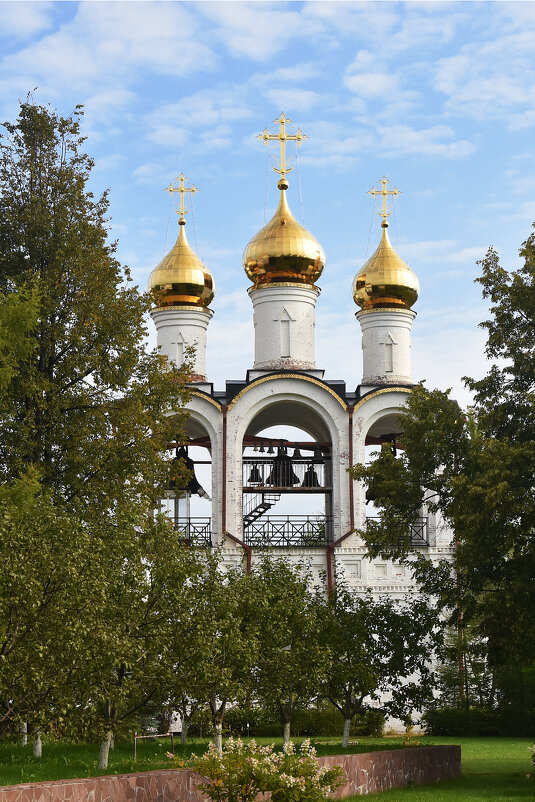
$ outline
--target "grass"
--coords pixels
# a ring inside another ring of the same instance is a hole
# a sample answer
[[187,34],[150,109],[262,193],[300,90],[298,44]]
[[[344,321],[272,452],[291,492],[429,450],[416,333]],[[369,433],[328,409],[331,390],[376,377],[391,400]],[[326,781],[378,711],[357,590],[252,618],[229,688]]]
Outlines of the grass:
[[[459,779],[428,786],[394,790],[370,795],[365,798],[405,802],[481,802],[486,799],[507,802],[531,802],[535,799],[535,781],[525,778],[530,766],[528,748],[534,741],[526,738],[452,738],[424,737],[419,739],[421,744],[461,744],[463,776]],[[138,742],[138,759],[134,763],[132,742],[120,742],[110,754],[109,770],[99,772],[96,768],[98,756],[98,744],[43,743],[43,757],[40,761],[33,758],[31,746],[23,748],[15,743],[0,742],[0,785],[124,773],[174,767],[173,763],[165,757],[170,745],[168,738],[156,741],[148,740]],[[359,738],[357,743],[342,751],[339,739],[326,737],[313,739],[319,755],[362,752],[403,747],[402,738]],[[206,749],[207,740],[191,739],[185,747],[176,746],[176,754],[187,759],[193,752],[200,754]],[[282,744],[281,739],[259,738],[258,742]],[[354,802],[362,797],[353,797]]]

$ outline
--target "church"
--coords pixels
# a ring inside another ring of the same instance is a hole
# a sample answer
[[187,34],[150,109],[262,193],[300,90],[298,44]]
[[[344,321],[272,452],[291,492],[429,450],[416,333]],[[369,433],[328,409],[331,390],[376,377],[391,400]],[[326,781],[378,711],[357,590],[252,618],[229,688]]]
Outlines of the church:
[[[206,351],[209,323],[217,307],[214,277],[189,245],[186,235],[185,196],[197,190],[182,175],[169,191],[179,193],[179,233],[175,245],[150,274],[149,287],[155,302],[152,312],[160,352],[179,367],[187,359],[192,366],[187,441],[178,445],[174,458],[184,459],[193,473],[187,488],[171,488],[162,496],[162,509],[172,517],[175,526],[193,546],[222,547],[225,563],[252,565],[256,556],[267,551],[292,562],[307,561],[315,578],[325,578],[329,589],[341,575],[354,592],[404,596],[413,584],[406,566],[368,557],[359,532],[376,512],[363,484],[353,480],[347,470],[356,463],[363,463],[386,441],[395,449],[401,433],[397,417],[411,391],[411,331],[420,287],[416,275],[391,246],[388,234],[389,200],[400,192],[385,178],[369,192],[381,200],[382,235],[376,250],[355,276],[352,289],[361,331],[364,376],[354,390],[340,380],[331,379],[316,365],[314,344],[316,305],[326,257],[319,241],[294,218],[287,199],[289,166],[286,156],[286,143],[300,144],[306,136],[299,130],[291,134],[290,120],[281,113],[273,133],[265,129],[260,138],[279,143],[281,161],[273,168],[278,175],[279,205],[273,217],[244,247],[243,266],[253,310],[254,364],[244,366],[242,378],[227,380],[224,389],[215,389],[206,373]],[[452,533],[423,506],[410,531],[412,547],[432,559],[443,559],[453,552]]]

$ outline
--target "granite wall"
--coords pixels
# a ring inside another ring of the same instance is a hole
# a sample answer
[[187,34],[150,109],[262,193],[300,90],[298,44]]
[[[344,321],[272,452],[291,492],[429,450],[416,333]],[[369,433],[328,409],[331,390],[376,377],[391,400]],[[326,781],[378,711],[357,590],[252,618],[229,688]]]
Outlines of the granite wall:
[[[190,771],[161,770],[149,772],[81,779],[34,783],[12,786],[0,787],[0,802],[206,802],[206,798],[195,788],[199,776]],[[461,751],[459,746],[431,746],[357,754],[333,756],[318,758],[322,765],[341,764],[347,774],[347,782],[336,794],[337,799],[356,794],[364,794],[411,785],[427,784],[457,777],[461,775]]]

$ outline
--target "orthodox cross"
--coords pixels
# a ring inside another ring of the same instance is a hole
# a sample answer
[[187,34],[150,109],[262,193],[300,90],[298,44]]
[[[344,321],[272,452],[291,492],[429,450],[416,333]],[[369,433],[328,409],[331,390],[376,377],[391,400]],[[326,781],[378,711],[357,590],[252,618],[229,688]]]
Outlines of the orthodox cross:
[[180,194],[179,225],[185,225],[185,214],[187,214],[187,210],[185,208],[185,193],[189,193],[193,194],[199,190],[193,184],[189,187],[184,186],[187,179],[182,172],[176,180],[180,183],[178,187],[173,187],[171,183],[166,189],[171,195],[178,192]]
[[280,144],[280,160],[278,169],[274,164],[273,168],[281,177],[281,182],[285,183],[285,176],[294,168],[289,166],[286,161],[285,145],[287,141],[295,141],[298,146],[300,144],[309,137],[298,128],[295,134],[289,134],[286,129],[286,125],[292,122],[282,111],[279,118],[275,119],[274,123],[279,125],[279,130],[271,134],[266,127],[258,137],[266,144],[274,140],[279,140]]
[[383,209],[377,213],[383,218],[383,226],[388,226],[387,218],[392,212],[387,210],[387,196],[391,194],[394,198],[401,194],[400,190],[396,186],[391,190],[387,189],[387,184],[391,183],[384,175],[381,181],[381,189],[377,189],[374,187],[367,192],[374,197],[378,195],[382,196]]

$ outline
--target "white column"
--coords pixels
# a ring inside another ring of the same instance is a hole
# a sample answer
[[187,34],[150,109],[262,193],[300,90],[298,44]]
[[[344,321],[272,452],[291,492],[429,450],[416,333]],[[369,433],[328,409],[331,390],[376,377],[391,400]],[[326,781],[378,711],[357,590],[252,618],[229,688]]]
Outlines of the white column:
[[314,285],[280,284],[248,289],[253,304],[255,336],[255,359],[253,370],[263,370],[270,371],[282,369],[307,370],[316,370],[314,347],[315,305],[320,289]]
[[151,312],[157,331],[157,341],[160,352],[167,357],[169,361],[179,367],[182,365],[187,355],[186,348],[194,348],[192,377],[191,382],[206,382],[206,354],[207,326],[213,314],[212,310],[203,307],[183,306],[167,307],[155,308]]
[[355,314],[362,328],[363,370],[362,384],[373,385],[412,383],[411,372],[411,329],[416,313],[409,309],[386,308],[380,309],[361,310]]

